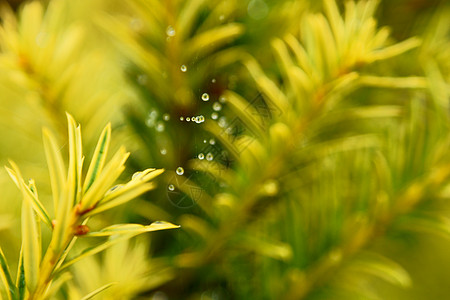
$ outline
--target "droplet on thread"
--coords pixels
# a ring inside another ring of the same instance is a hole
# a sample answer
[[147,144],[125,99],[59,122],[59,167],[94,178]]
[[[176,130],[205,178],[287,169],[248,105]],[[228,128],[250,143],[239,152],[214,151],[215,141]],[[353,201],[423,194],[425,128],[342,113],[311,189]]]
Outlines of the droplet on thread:
[[157,111],[153,109],[154,110],[151,110],[149,114],[149,118],[156,119],[158,116],[158,111]]
[[169,184],[168,186],[168,190],[170,191],[174,191],[175,189],[174,185],[173,184]]
[[205,157],[203,153],[199,153],[198,155],[198,159],[203,160]]
[[217,112],[213,112],[211,115],[211,119],[216,120],[217,120],[219,115],[218,114]]
[[186,72],[187,70],[187,66],[183,64],[184,65],[181,65],[180,69],[182,72]]
[[146,74],[141,74],[137,76],[137,80],[140,85],[146,85],[146,84],[148,80],[148,78]]
[[171,37],[175,36],[176,32],[174,28],[170,25],[169,25],[166,30],[166,32],[167,36]]
[[216,111],[220,111],[222,109],[222,105],[218,102],[215,102],[213,105],[213,110]]
[[163,132],[165,128],[165,127],[164,123],[160,122],[158,122],[156,126],[156,131],[161,132]]
[[165,148],[164,148],[160,149],[161,156],[162,155],[166,155],[167,153],[167,149]]
[[177,175],[183,175],[184,173],[184,169],[182,167],[178,167],[176,170]]
[[226,117],[223,116],[219,118],[218,123],[219,127],[223,128],[227,126],[227,122]]
[[188,121],[190,121],[190,117],[186,117],[186,121],[190,122]]
[[180,119],[180,121],[184,121],[184,117],[182,116],[178,119]]
[[224,103],[226,102],[226,97],[224,96],[220,96],[219,101],[219,102],[223,104]]
[[216,79],[214,78],[210,81],[213,83],[217,82],[216,81]]
[[203,123],[205,121],[205,117],[202,115],[198,116],[197,115],[195,122],[198,124]]
[[163,115],[163,120],[165,121],[169,121],[170,119],[170,115],[166,113],[166,114]]
[[146,119],[146,124],[148,127],[152,127],[155,126],[155,120],[151,118],[147,118],[149,119]]
[[206,160],[211,161],[212,161],[214,157],[212,153],[210,151],[208,154],[207,152],[206,159]]
[[210,139],[209,142],[210,145],[215,145],[215,140],[214,139]]
[[201,97],[203,101],[209,101],[209,94],[207,93],[203,93]]

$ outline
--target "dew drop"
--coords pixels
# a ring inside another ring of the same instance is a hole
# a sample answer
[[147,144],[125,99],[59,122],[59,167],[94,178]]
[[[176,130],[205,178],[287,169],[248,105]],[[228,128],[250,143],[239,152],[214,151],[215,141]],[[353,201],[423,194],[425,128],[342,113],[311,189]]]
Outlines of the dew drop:
[[174,185],[173,184],[169,184],[168,186],[168,190],[170,191],[174,191],[175,189]]
[[202,115],[201,115],[197,117],[197,121],[195,122],[199,123],[199,124],[204,122],[205,121],[205,117]]
[[167,294],[161,291],[156,291],[151,298],[151,300],[167,300],[169,299],[167,295],[165,295]]
[[186,117],[186,121],[190,122],[188,121],[190,121],[190,117]]
[[218,119],[218,113],[217,112],[213,112],[211,115],[211,119],[216,120]]
[[160,122],[158,122],[156,126],[156,131],[161,132],[163,132],[165,128],[165,127],[164,123]]
[[44,47],[46,43],[48,38],[48,34],[45,32],[40,32],[36,37],[36,43],[38,47],[42,48]]
[[227,126],[227,122],[226,117],[223,116],[219,118],[218,123],[219,127],[223,128]]
[[154,110],[151,110],[149,114],[149,118],[156,119],[158,116],[158,111],[157,111],[153,109]]
[[247,11],[249,16],[254,19],[258,20],[262,19],[268,15],[269,9],[265,1],[261,0],[251,0],[248,5]]
[[207,152],[206,159],[206,160],[211,161],[212,161],[214,157],[212,153],[210,151],[208,154]]
[[214,78],[210,81],[213,83],[217,82],[216,81],[216,79]]
[[213,110],[216,111],[220,111],[222,109],[222,105],[218,102],[215,102],[213,105]]
[[131,19],[129,24],[131,29],[135,31],[138,31],[142,29],[143,27],[143,23],[141,19],[137,18],[133,18]]
[[203,160],[205,157],[203,153],[199,153],[198,155],[198,159]]
[[168,37],[172,37],[175,36],[176,32],[175,30],[172,26],[168,26],[166,30],[166,33]]
[[223,14],[219,16],[219,20],[222,21],[226,18],[225,17]]
[[143,173],[141,172],[135,172],[132,176],[132,180],[136,179],[138,177]]
[[210,145],[215,145],[215,143],[216,143],[214,139],[210,139],[209,142]]
[[201,97],[203,101],[209,101],[209,94],[207,93],[203,93]]
[[165,121],[169,121],[170,119],[170,115],[166,113],[166,114],[163,115],[163,120]]
[[180,121],[184,121],[184,117],[182,116],[178,119],[180,119]]
[[186,72],[187,70],[187,66],[183,64],[184,65],[181,65],[180,69],[182,72]]
[[182,167],[178,167],[176,170],[177,175],[183,175],[184,173],[184,169]]
[[155,126],[155,120],[151,118],[147,118],[149,119],[146,119],[146,124],[148,127],[152,127]]
[[219,102],[223,104],[224,103],[226,102],[226,97],[224,96],[220,96],[219,101]]
[[204,141],[203,139],[203,143],[207,143],[207,142],[206,138]]
[[137,76],[137,80],[140,85],[145,85],[147,84],[148,78],[146,74],[141,74]]
[[193,116],[191,119],[192,121],[198,123],[197,117]]
[[166,155],[167,153],[167,149],[165,148],[164,148],[160,149],[161,156],[162,155]]
[[118,184],[120,185],[116,185],[112,187],[107,191],[109,192],[113,192],[113,191],[122,187],[122,185]]

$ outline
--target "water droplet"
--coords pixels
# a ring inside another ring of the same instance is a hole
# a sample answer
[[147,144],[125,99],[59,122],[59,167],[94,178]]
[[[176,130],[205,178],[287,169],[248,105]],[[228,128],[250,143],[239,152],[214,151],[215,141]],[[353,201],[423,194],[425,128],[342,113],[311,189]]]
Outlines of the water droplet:
[[154,127],[155,125],[155,120],[153,118],[150,118],[146,119],[146,125],[149,127]]
[[219,20],[222,21],[225,19],[225,14],[224,16],[223,14],[219,16]]
[[190,122],[188,121],[190,121],[190,117],[186,117],[186,121]]
[[47,42],[48,38],[48,34],[45,32],[40,32],[36,37],[36,42],[37,46],[41,48],[44,47]]
[[198,121],[197,122],[197,117],[193,116],[191,119],[192,121],[197,123]]
[[182,64],[180,68],[182,72],[186,72],[187,70],[187,66],[183,64],[183,66]]
[[265,182],[263,188],[264,192],[269,196],[274,196],[278,193],[279,187],[278,182],[274,180],[269,180]]
[[152,300],[167,300],[169,299],[167,295],[165,295],[167,294],[161,291],[156,291],[153,295],[151,299]]
[[222,109],[222,105],[218,102],[215,102],[213,105],[213,110],[216,111],[220,111]]
[[203,101],[209,101],[209,94],[207,93],[203,93],[201,97]]
[[141,19],[137,18],[133,18],[131,19],[129,24],[131,29],[135,31],[138,31],[142,29],[143,27],[143,23]]
[[162,155],[166,155],[167,153],[167,149],[165,148],[164,148],[160,149],[161,156]]
[[199,153],[198,155],[198,159],[203,160],[205,157],[203,153]]
[[215,144],[215,140],[214,139],[210,139],[209,142],[210,145],[214,145]]
[[165,127],[164,123],[160,122],[158,122],[156,126],[156,131],[161,132],[163,132],[165,128]]
[[233,128],[232,127],[228,127],[225,131],[228,135],[231,135],[233,131]]
[[166,30],[166,33],[168,37],[172,37],[175,36],[176,32],[175,30],[172,26],[168,26]]
[[218,123],[219,127],[223,128],[227,126],[227,121],[225,116],[223,116],[219,118]]
[[180,121],[184,121],[184,117],[182,116],[178,119],[180,119]]
[[201,115],[197,117],[196,123],[198,123],[199,124],[204,122],[205,121],[205,117],[202,115]]
[[223,104],[224,103],[226,102],[226,97],[224,96],[220,96],[219,101],[219,102]]
[[163,120],[165,121],[169,121],[170,119],[170,115],[166,113],[166,114],[163,115]]
[[136,179],[138,177],[143,173],[141,172],[135,172],[132,176],[132,180]]
[[203,143],[207,143],[207,142],[206,138],[204,141],[203,139]]
[[210,81],[213,83],[217,82],[216,81],[216,79],[214,78]]
[[247,9],[248,15],[252,18],[256,20],[259,20],[267,16],[269,9],[265,1],[261,0],[251,0],[248,5]]
[[118,189],[122,187],[124,185],[120,184],[117,184],[119,185],[116,185],[112,187],[108,190],[108,193],[113,192],[113,191]]
[[157,111],[153,109],[154,110],[151,110],[149,114],[149,118],[156,119],[158,116],[158,111]]
[[217,112],[213,112],[211,115],[211,119],[215,120],[218,119],[218,115],[219,116]]
[[146,74],[141,74],[137,76],[137,80],[140,85],[145,85],[147,84],[148,78]]
[[184,169],[181,167],[179,167],[176,169],[176,173],[179,175],[183,175],[184,173]]
[[170,191],[174,191],[175,189],[174,185],[173,184],[169,184],[168,186],[168,190]]
[[212,161],[214,157],[212,153],[210,151],[208,154],[207,152],[206,159],[206,160],[211,161]]

